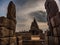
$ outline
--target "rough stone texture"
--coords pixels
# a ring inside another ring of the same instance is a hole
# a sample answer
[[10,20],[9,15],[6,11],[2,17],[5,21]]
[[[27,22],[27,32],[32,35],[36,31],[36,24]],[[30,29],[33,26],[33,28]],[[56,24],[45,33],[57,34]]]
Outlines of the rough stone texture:
[[10,45],[17,45],[17,42],[16,37],[10,37]]
[[60,26],[56,28],[57,32],[57,36],[60,37]]
[[4,37],[9,36],[9,30],[3,27],[0,27],[0,37]]
[[54,23],[55,19],[54,21],[55,18],[51,18],[51,23],[54,28],[55,25],[55,21]]
[[7,37],[15,35],[14,34],[13,30],[10,30],[4,27],[0,27],[0,37]]
[[9,43],[9,38],[0,38],[0,45],[8,45]]
[[52,18],[51,19],[51,23],[53,27],[56,27],[60,25],[60,19],[59,15],[57,15]]
[[[47,12],[47,20],[48,22],[50,35],[46,36],[50,38],[48,38],[49,42],[48,40],[48,45],[60,45],[59,41],[60,43],[60,13],[57,5],[55,1],[56,0],[46,0],[45,4],[45,8]],[[48,33],[47,32],[47,34],[48,34]],[[51,36],[51,34],[52,34],[52,35]]]
[[45,44],[48,45],[48,39],[47,32],[49,31],[45,31]]
[[15,31],[16,27],[16,23],[15,25],[14,21],[10,20],[6,21],[8,22],[7,28],[11,30]]
[[5,17],[0,17],[0,27],[6,27],[8,24],[8,19]]
[[12,30],[15,30],[16,26],[15,22],[12,20],[10,20],[5,17],[0,17],[0,27],[5,27]]
[[22,43],[22,36],[17,36],[17,45],[22,45],[23,41]]
[[48,41],[49,44],[47,45],[55,45],[55,37],[49,36],[49,43]]
[[13,37],[8,37],[0,38],[0,45],[17,45],[17,41],[15,35],[14,37],[12,36]]
[[[1,26],[0,30],[2,33],[1,32],[2,36],[2,37],[10,35],[8,36],[12,36],[15,32],[16,26],[15,22],[4,17],[1,17],[0,20],[0,28]],[[5,33],[6,33],[6,34],[5,35]],[[0,37],[1,37],[1,36],[0,35]]]
[[17,36],[18,40],[22,40],[22,36]]
[[55,27],[54,30],[53,28],[54,36],[57,36],[57,29]]
[[55,45],[58,45],[58,37],[55,37]]
[[49,27],[49,28],[53,34],[52,29],[53,31],[53,29],[52,25],[50,20],[52,20],[50,19],[58,13],[56,12],[60,12],[59,11],[58,7],[55,1],[53,0],[46,0],[45,4],[45,8],[47,12],[47,19]]
[[13,30],[9,30],[9,36],[14,36],[15,32]]
[[16,21],[16,11],[15,4],[11,1],[8,6],[7,17],[9,19],[14,20],[15,23]]
[[14,3],[11,1],[9,4],[8,9],[7,13],[8,11],[7,16],[8,17],[0,17],[0,45],[17,45],[16,38],[16,36],[14,37],[16,26],[16,11]]
[[56,12],[60,12],[59,11],[58,7],[55,1],[53,0],[46,0],[45,4],[45,8],[47,12],[48,16],[48,18],[52,18],[51,17],[56,15],[58,13]]
[[[51,32],[53,36],[53,26],[51,25],[56,25],[54,21],[53,23],[54,19],[53,21],[54,18],[52,17],[56,16],[59,11],[58,7],[55,1],[53,0],[46,0],[45,4],[45,8],[47,12],[47,22],[48,20],[49,29]],[[51,18],[52,18],[52,19],[51,20]]]

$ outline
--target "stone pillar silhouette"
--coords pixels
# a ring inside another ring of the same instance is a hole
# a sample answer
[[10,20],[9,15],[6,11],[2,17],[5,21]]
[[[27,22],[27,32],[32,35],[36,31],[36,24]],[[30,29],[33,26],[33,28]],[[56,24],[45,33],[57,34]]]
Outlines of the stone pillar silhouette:
[[58,11],[59,13],[59,10],[57,5],[55,1],[53,0],[46,0],[45,4],[45,8],[47,12],[47,19],[49,27],[49,28],[52,32],[53,29],[50,19],[57,14]]
[[9,19],[17,21],[16,20],[16,9],[15,5],[11,0],[8,6],[7,17]]
[[[59,41],[58,32],[59,24],[58,20],[60,20],[56,17],[58,17],[59,10],[56,2],[54,1],[56,0],[46,0],[45,4],[45,8],[47,13],[47,19],[49,27],[49,30],[50,34],[48,35],[49,39],[47,40],[49,40],[49,44],[47,45],[59,45]],[[58,25],[57,26],[57,24],[58,24]]]
[[[7,14],[7,18],[12,21],[10,22],[9,23],[9,27],[7,28],[11,28],[9,29],[14,30],[15,33],[16,25],[16,9],[15,5],[11,0],[8,6]],[[13,25],[12,26],[12,24],[13,24]]]
[[0,45],[15,45],[16,41],[16,37],[14,37],[16,26],[16,9],[14,4],[11,0],[8,6],[7,17],[0,17]]

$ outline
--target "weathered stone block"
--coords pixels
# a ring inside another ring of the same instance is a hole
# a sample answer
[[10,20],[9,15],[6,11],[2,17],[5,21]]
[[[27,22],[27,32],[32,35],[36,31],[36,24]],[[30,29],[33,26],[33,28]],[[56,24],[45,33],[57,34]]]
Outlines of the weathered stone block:
[[0,27],[0,37],[10,36],[9,35],[9,30],[4,27]]
[[0,45],[17,45],[16,37],[6,37],[4,38],[0,38]]
[[50,36],[48,37],[49,39],[48,38],[49,42],[48,41],[49,45],[55,45],[54,38],[56,37]]
[[51,23],[53,27],[55,26],[54,19],[55,18],[51,18]]
[[45,43],[48,44],[48,36],[45,36]]
[[15,32],[13,30],[9,30],[9,36],[14,36]]
[[57,29],[55,28],[53,28],[53,32],[54,36],[57,36]]
[[60,26],[58,27],[57,28],[57,36],[60,36]]
[[58,45],[59,41],[58,43],[58,37],[55,37],[55,45]]
[[22,40],[22,36],[18,36],[16,37],[20,40]]
[[16,23],[16,9],[15,4],[11,1],[8,6],[7,17],[7,18],[15,21]]
[[17,36],[17,45],[22,45],[22,36]]
[[17,42],[16,37],[10,37],[10,45],[17,45]]
[[55,25],[55,27],[60,25],[60,19],[59,15],[54,16],[52,19],[51,17],[51,21],[53,28]]
[[0,17],[0,27],[6,27],[8,23],[7,21],[9,20],[5,17]]
[[10,20],[8,22],[7,28],[13,30],[17,29],[16,28],[16,25],[14,21]]
[[8,37],[6,38],[0,38],[0,45],[9,45],[9,38]]
[[50,18],[56,15],[58,13],[56,12],[60,12],[59,11],[58,7],[55,1],[53,0],[46,0],[45,4],[45,8],[47,12],[48,17]]
[[21,39],[18,43],[19,45],[23,45],[21,44],[23,43]]
[[53,29],[54,35],[55,36],[60,36],[60,26],[58,27],[57,27]]
[[0,27],[5,27],[11,30],[15,30],[16,26],[16,23],[12,20],[10,20],[4,17],[0,17]]
[[10,30],[4,27],[0,27],[0,37],[4,37],[13,36],[14,34],[13,30]]

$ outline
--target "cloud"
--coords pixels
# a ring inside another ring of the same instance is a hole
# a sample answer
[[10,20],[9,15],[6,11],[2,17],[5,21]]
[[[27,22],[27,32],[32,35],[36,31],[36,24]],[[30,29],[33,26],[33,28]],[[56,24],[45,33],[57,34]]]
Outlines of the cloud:
[[[45,2],[45,0],[14,0],[15,4],[16,4],[16,9],[17,9],[17,28],[16,29],[17,31],[21,31],[21,30],[29,30],[30,29],[31,22],[33,21],[33,18],[32,18],[33,16],[31,16],[35,14],[35,16],[36,18],[39,22],[43,22],[43,23],[47,21],[44,19],[42,19],[47,17],[44,17],[43,12],[42,15],[39,15],[39,13],[38,13],[39,11],[45,11],[44,2]],[[38,15],[36,15],[37,13]],[[39,17],[38,19],[37,17]],[[41,23],[42,25],[44,25]],[[20,28],[20,30],[19,29]],[[43,15],[43,16],[42,15]],[[41,17],[40,17],[41,16]],[[46,24],[46,23],[45,24]]]
[[[41,28],[43,27],[43,30],[48,28],[45,28],[47,26],[46,24],[47,24],[43,18],[45,18],[42,12],[42,15],[39,15],[40,12],[39,11],[45,11],[45,7],[44,7],[45,0],[13,0],[16,6],[16,12],[18,13],[16,15],[17,15],[17,28],[16,28],[16,31],[29,30],[30,29],[31,22],[33,21],[33,18],[32,18],[32,13],[36,18],[39,23],[38,24],[39,24],[39,26]],[[5,1],[3,0],[4,2],[1,3],[2,4],[2,6],[0,6],[0,9],[1,11],[0,11],[0,15],[6,15],[7,12],[7,7],[10,0]],[[42,26],[46,25],[45,27]],[[38,15],[36,15],[37,13]],[[37,17],[39,17],[38,19]],[[43,22],[42,24],[41,22]],[[40,16],[42,16],[40,17]],[[42,21],[40,22],[40,21]],[[39,12],[39,13],[38,13]],[[34,14],[35,14],[35,15]],[[43,16],[42,15],[43,15]],[[37,16],[37,17],[36,17]]]
[[37,11],[30,13],[31,18],[32,17],[35,17],[38,22],[47,22],[47,16],[46,12],[42,11]]

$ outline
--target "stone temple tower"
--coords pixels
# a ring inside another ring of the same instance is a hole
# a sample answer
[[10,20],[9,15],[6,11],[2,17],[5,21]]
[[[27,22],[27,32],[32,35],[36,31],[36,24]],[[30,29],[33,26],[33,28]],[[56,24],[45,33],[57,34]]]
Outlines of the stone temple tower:
[[52,33],[53,29],[50,19],[51,21],[51,18],[55,16],[57,13],[58,12],[59,12],[58,6],[57,5],[55,1],[56,0],[46,0],[45,4],[45,8],[47,13],[47,19],[50,31],[51,31]]
[[16,23],[16,10],[15,5],[11,0],[8,6],[7,17],[7,18],[15,21]]
[[[11,20],[12,23],[10,23],[10,27],[12,27],[10,29],[15,31],[16,27],[16,9],[15,5],[11,0],[8,6],[7,14],[7,18],[10,20]],[[13,24],[13,25],[12,26],[12,24]]]
[[56,0],[46,0],[45,4],[45,8],[47,13],[47,18],[49,27],[49,31],[47,33],[47,41],[48,45],[60,45],[60,13],[56,2],[54,1]]
[[[16,38],[14,37],[15,35],[16,23],[16,10],[15,5],[11,0],[8,6],[7,13],[7,17],[0,17],[0,45],[16,45]],[[15,41],[12,41],[13,40]]]
[[2,37],[13,36],[15,32],[16,26],[16,9],[14,4],[11,0],[8,6],[7,17],[0,17],[0,37]]
[[36,19],[34,17],[33,23],[32,21],[31,26],[29,32],[33,35],[38,35],[43,32],[41,29],[39,29]]
[[39,28],[37,23],[35,19],[35,17],[31,25],[31,29],[37,29],[38,31]]

